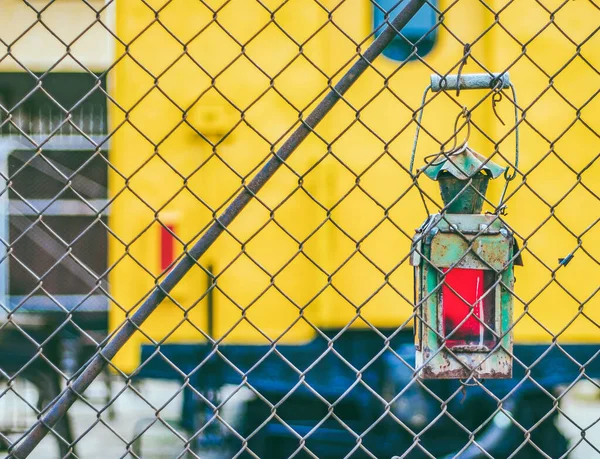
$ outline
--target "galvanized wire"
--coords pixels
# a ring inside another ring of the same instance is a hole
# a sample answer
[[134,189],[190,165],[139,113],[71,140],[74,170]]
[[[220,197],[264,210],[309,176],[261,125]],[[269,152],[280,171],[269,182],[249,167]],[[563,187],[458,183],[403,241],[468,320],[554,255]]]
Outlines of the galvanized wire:
[[[225,451],[220,457],[320,457],[322,445],[335,444],[335,434],[349,437],[352,445],[330,457],[381,457],[385,442],[400,436],[398,457],[564,457],[583,444],[600,457],[599,446],[586,434],[599,420],[581,426],[565,409],[564,400],[580,380],[598,389],[600,350],[564,345],[563,336],[581,320],[599,336],[600,325],[590,308],[600,284],[584,297],[559,275],[577,255],[596,268],[600,261],[587,242],[600,218],[595,212],[577,229],[556,210],[582,189],[596,205],[600,200],[596,187],[584,179],[600,155],[581,167],[556,145],[579,126],[598,140],[597,124],[587,110],[600,92],[593,87],[582,102],[554,83],[576,58],[600,76],[584,45],[595,37],[598,27],[585,37],[570,37],[557,18],[569,2],[550,7],[543,2],[534,2],[549,18],[526,40],[504,18],[516,0],[504,4],[469,2],[487,13],[482,30],[468,31],[448,27],[446,18],[467,2],[371,2],[372,11],[385,17],[358,40],[337,15],[351,0],[336,2],[306,1],[326,15],[325,21],[302,42],[277,17],[289,2],[254,2],[268,14],[268,22],[243,40],[223,20],[235,2],[199,2],[213,17],[192,36],[180,36],[166,18],[177,2],[138,2],[149,23],[126,39],[106,17],[115,2],[82,0],[92,19],[67,40],[51,19],[57,0],[43,2],[24,1],[19,11],[32,19],[24,29],[7,38],[0,32],[0,64],[11,61],[20,75],[14,81],[0,76],[1,241],[4,248],[0,262],[0,353],[15,357],[0,360],[0,447],[5,446],[9,457],[24,458],[32,455],[48,432],[56,441],[60,457],[77,457],[99,428],[109,431],[124,457],[143,457],[143,444],[155,428],[165,429],[182,443],[177,457],[204,457],[210,448]],[[503,222],[520,244],[510,262],[522,257],[540,267],[534,296],[502,280],[501,273],[475,252],[474,243],[486,230],[474,235],[455,231],[468,248],[452,268],[473,254],[497,276],[486,294],[501,286],[511,295],[517,309],[509,329],[500,332],[472,313],[448,334],[422,321],[422,306],[445,287],[467,303],[446,281],[447,272],[438,269],[439,284],[423,298],[411,297],[391,279],[402,274],[412,255],[427,260],[419,245],[424,235],[413,235],[394,211],[408,200],[423,203],[424,214],[449,223],[447,210],[414,163],[429,159],[417,147],[418,135],[437,147],[433,159],[453,161],[464,127],[490,150],[489,159],[507,168],[498,201],[482,195],[490,220]],[[511,356],[516,376],[507,386],[495,386],[476,377],[476,367],[465,380],[438,386],[421,380],[414,355],[398,344],[414,323],[433,333],[443,346],[437,351],[460,360],[445,342],[473,316],[496,343],[480,366],[501,350]],[[193,103],[214,92],[232,107],[234,122],[213,137],[191,123],[190,108],[179,102],[165,80],[185,60],[210,82]],[[528,63],[548,81],[517,101],[520,80],[507,88],[485,84],[475,92],[431,88],[428,73],[445,82],[478,71],[486,80],[509,74],[519,61]],[[213,217],[191,239],[182,237],[161,217],[185,190]],[[242,59],[269,81],[268,87],[243,108],[218,83]],[[157,222],[182,252],[158,274],[129,248],[144,239]],[[212,150],[189,176],[162,148],[181,126],[192,131]],[[216,72],[189,52],[193,40],[209,33],[212,26],[238,47],[240,53]],[[325,81],[306,106],[301,106],[275,82],[298,61],[307,62]],[[194,192],[187,184],[195,172],[208,169],[214,160],[238,181],[235,190],[218,204]],[[182,51],[165,69],[150,69],[136,53],[145,32],[157,26]],[[281,40],[298,49],[297,55],[274,74],[249,49],[271,25],[281,33]],[[116,202],[128,193],[155,216],[130,241],[123,237],[110,221]],[[157,206],[150,190],[138,191],[130,183],[159,160],[183,185],[167,202]],[[135,305],[122,305],[108,281],[109,276],[128,262],[154,280]],[[153,153],[127,172],[119,169],[110,153],[116,135],[130,128],[152,145]],[[298,310],[297,316],[273,336],[252,317],[251,309],[274,292]],[[247,114],[274,93],[299,117],[275,138]],[[357,50],[336,69],[321,63],[304,50],[319,33],[336,33]],[[158,93],[181,115],[175,126],[165,125],[161,134],[137,125],[131,113]],[[247,129],[269,146],[258,161],[242,172],[226,154],[226,145],[239,129]],[[327,281],[302,301],[275,281],[301,259]],[[90,66],[73,49],[98,27],[117,45],[117,53],[102,70]],[[298,248],[275,270],[247,247],[268,232],[270,226]],[[301,192],[324,216],[307,234],[300,235],[277,214]],[[243,259],[270,279],[244,303],[222,279]],[[380,153],[358,172],[338,147],[358,127],[382,146]],[[410,179],[389,203],[364,183],[384,158]],[[536,316],[536,302],[555,287],[578,307],[572,319],[550,326]],[[557,33],[573,46],[573,56],[550,72],[531,49],[543,33]],[[331,160],[354,183],[326,200],[308,185],[311,173]],[[383,280],[358,301],[335,278],[359,259]],[[40,28],[65,51],[52,64],[35,66],[19,47]],[[388,328],[373,324],[365,310],[387,290],[412,311]],[[575,115],[562,131],[550,133],[530,116],[545,97],[552,96]],[[336,216],[357,192],[380,214],[359,236]],[[331,228],[353,247],[329,267],[307,248],[324,228]],[[52,83],[64,60],[72,62],[90,80],[75,101],[64,102]],[[545,161],[557,160],[575,179],[555,203],[535,178]],[[355,311],[341,326],[331,329],[310,318],[309,307],[327,301],[327,294],[340,298]],[[115,94],[123,62],[135,63],[152,82],[140,84],[139,99],[129,108]],[[393,266],[383,266],[365,247],[387,225],[408,249],[396,256]],[[385,135],[368,118],[383,93],[413,116],[399,116],[395,134]],[[532,354],[503,346],[502,340],[526,322],[545,332],[547,343]],[[418,50],[429,34],[441,33],[460,50],[451,64],[438,67]],[[541,253],[537,239],[550,221],[573,243],[555,266]],[[503,33],[522,51],[505,69],[488,66],[485,40]],[[548,209],[534,225],[513,224],[505,209],[526,194]],[[161,378],[151,364],[157,361],[178,381],[173,394],[157,403],[136,377]],[[143,362],[130,374],[111,361],[133,336],[142,336],[147,344]],[[179,301],[173,292],[192,269],[200,269],[209,279],[205,289],[189,305]],[[114,421],[116,406],[131,395],[150,411],[149,420],[140,415],[126,431]],[[243,238],[231,228],[235,218],[252,202],[269,215]],[[234,242],[239,250],[218,270],[201,259],[220,236]],[[141,326],[167,298],[180,316],[167,323],[159,338]],[[418,40],[405,40],[402,29],[425,4],[436,18]],[[331,136],[316,128],[338,102],[353,113],[348,124]],[[261,190],[274,175],[286,173],[298,184],[273,205]],[[404,39],[408,51],[389,75],[381,72],[380,55],[394,39]],[[309,137],[322,148],[305,171],[294,168],[289,157]],[[227,300],[239,313],[220,334],[214,330],[215,294]],[[169,348],[181,329],[191,329],[199,339],[185,362]],[[560,438],[545,438],[558,417],[578,431],[578,439],[553,451]],[[268,427],[294,446],[286,454],[256,449]],[[525,129],[549,147],[519,162],[519,144]],[[368,331],[378,346],[362,354],[347,342],[357,324]],[[179,426],[164,415],[173,400],[183,397],[193,408]],[[499,117],[498,108],[514,116],[503,131],[494,130],[477,115],[490,109]],[[464,124],[443,130],[427,117],[439,106],[445,107],[449,127],[457,114],[464,114]],[[362,98],[355,98],[349,90],[366,71],[380,79]],[[553,379],[542,368],[555,354],[574,368]],[[299,323],[310,327],[315,342],[285,342]],[[395,143],[416,130],[412,157],[392,152]],[[264,343],[229,343],[243,327],[251,329]],[[314,381],[318,372],[346,381],[338,392]],[[464,439],[457,448],[446,450],[431,437],[448,435]],[[195,323],[189,314],[203,302],[207,303],[207,324]],[[425,91],[421,100],[394,90],[405,83]],[[410,60],[422,66],[418,83],[405,77]],[[246,396],[243,413],[228,418],[226,411]],[[91,411],[93,420],[85,426],[71,408]],[[479,400],[472,414],[460,410],[461,400]],[[348,401],[361,400],[361,415],[346,412]],[[120,311],[126,320],[108,324],[108,310]],[[294,376],[291,387],[273,382],[285,372]],[[124,255],[109,257],[108,244],[124,246]],[[86,390],[106,384],[106,393],[95,398]],[[274,358],[279,363],[273,377],[263,370]],[[110,192],[109,177],[124,186]],[[308,399],[314,410],[307,414],[301,410]],[[258,352],[258,360],[242,360],[250,352]],[[585,0],[586,7],[600,11],[592,0]]]

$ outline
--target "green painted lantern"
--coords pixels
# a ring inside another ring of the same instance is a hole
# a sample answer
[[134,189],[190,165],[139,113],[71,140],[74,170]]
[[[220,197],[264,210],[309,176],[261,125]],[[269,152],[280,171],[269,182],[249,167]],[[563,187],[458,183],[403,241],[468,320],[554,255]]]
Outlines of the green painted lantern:
[[450,153],[442,160],[424,167],[422,172],[430,178],[439,182],[442,197],[445,207],[442,213],[429,216],[414,237],[411,261],[416,270],[417,294],[417,348],[416,365],[422,378],[508,378],[512,376],[512,316],[513,312],[514,264],[520,264],[515,238],[498,214],[481,214],[488,181],[498,177],[504,172],[503,168],[489,161],[465,145],[462,149]]
[[522,264],[514,235],[498,213],[481,214],[489,179],[499,178],[505,170],[465,145],[449,153],[440,153],[439,159],[422,168],[423,174],[439,183],[444,209],[438,214],[430,215],[413,237],[411,263],[415,268],[416,368],[420,377],[425,379],[440,378],[512,378],[512,357],[513,339],[512,335],[514,274],[514,266]]

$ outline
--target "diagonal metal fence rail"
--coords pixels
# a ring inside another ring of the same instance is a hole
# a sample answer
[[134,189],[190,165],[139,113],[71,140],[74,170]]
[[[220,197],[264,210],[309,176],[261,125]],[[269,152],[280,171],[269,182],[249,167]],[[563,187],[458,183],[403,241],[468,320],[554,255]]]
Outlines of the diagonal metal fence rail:
[[600,229],[599,5],[591,0],[166,0],[6,0],[0,18],[0,449],[11,458],[307,457],[506,458],[600,457]]

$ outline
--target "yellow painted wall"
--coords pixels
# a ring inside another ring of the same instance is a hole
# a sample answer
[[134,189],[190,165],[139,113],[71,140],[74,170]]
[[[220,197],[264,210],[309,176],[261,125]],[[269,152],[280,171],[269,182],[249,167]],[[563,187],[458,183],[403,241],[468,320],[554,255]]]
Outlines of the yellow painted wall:
[[[527,313],[515,328],[516,340],[529,342],[548,341],[552,334],[560,334],[559,342],[584,341],[596,342],[600,340],[600,299],[595,293],[598,288],[600,276],[600,227],[596,224],[600,211],[600,165],[596,159],[600,150],[600,98],[595,97],[600,78],[595,68],[600,68],[600,36],[591,34],[596,30],[600,15],[593,5],[580,2],[567,2],[555,13],[554,24],[549,24],[549,14],[534,1],[520,0],[504,9],[499,18],[506,31],[497,26],[492,29],[492,40],[502,44],[494,49],[493,68],[505,68],[512,64],[511,75],[517,88],[519,104],[526,109],[526,122],[522,124],[521,169],[525,174],[514,181],[513,189],[520,187],[509,204],[508,222],[528,241],[524,257],[525,267],[516,271],[516,291],[522,302],[529,304]],[[557,271],[558,260],[576,249],[580,246],[569,265]],[[559,1],[543,1],[544,6],[552,11],[562,6]],[[500,136],[508,129],[495,123],[495,135]],[[516,318],[524,309],[517,299]],[[512,144],[508,141],[502,144],[503,149],[509,150]],[[498,10],[508,2],[496,2]],[[503,116],[510,120],[507,106]],[[580,56],[576,55],[577,45],[581,45]],[[524,45],[528,57],[521,56]]]
[[[298,118],[298,109],[307,114],[327,88],[327,75],[337,81],[355,54],[356,45],[372,32],[371,3],[366,0],[346,0],[333,12],[334,24],[315,1],[289,0],[274,15],[276,23],[270,22],[270,13],[255,0],[233,0],[218,10],[216,23],[208,7],[219,9],[221,1],[174,0],[162,9],[164,0],[147,2],[161,12],[156,14],[140,0],[119,0],[116,13],[117,34],[128,47],[118,46],[110,86],[117,105],[112,106],[112,127],[110,191],[114,200],[109,221],[115,237],[110,240],[112,310],[111,327],[117,327],[155,285],[159,274],[159,220],[175,225],[182,244],[191,244],[241,186],[283,141]],[[453,72],[464,47],[442,27],[435,47],[424,63],[413,61],[398,69],[398,63],[381,56],[300,148],[200,262],[212,265],[218,278],[215,296],[215,337],[226,342],[263,343],[277,339],[287,342],[309,340],[319,328],[358,326],[396,327],[412,313],[412,272],[407,259],[411,236],[428,214],[406,171],[414,133],[413,110],[418,107],[432,67],[439,73]],[[517,341],[548,340],[542,325],[557,334],[597,286],[600,245],[595,227],[582,236],[583,247],[568,266],[559,270],[553,283],[550,270],[577,245],[577,239],[560,226],[559,220],[578,235],[598,216],[599,166],[593,166],[581,175],[581,181],[555,209],[553,218],[532,234],[551,214],[551,208],[528,189],[534,189],[552,206],[578,179],[552,154],[535,168],[554,142],[555,151],[578,172],[598,153],[598,138],[581,122],[571,125],[576,113],[554,90],[579,107],[598,88],[598,77],[581,58],[569,62],[576,49],[552,26],[527,45],[527,57],[520,56],[522,47],[493,21],[495,16],[474,0],[460,0],[444,14],[444,23],[460,41],[475,43],[465,73],[509,69],[522,107],[529,107],[522,129],[521,168],[532,173],[512,181],[507,222],[528,241],[524,256],[525,268],[517,268],[517,293],[530,310],[515,328]],[[165,301],[116,360],[121,369],[132,370],[139,358],[139,344],[148,340],[202,341],[206,332],[206,274],[196,266],[169,300]],[[416,165],[451,136],[453,121],[460,109],[452,94],[440,94],[427,106]],[[493,115],[489,99],[473,111],[473,122],[491,138],[491,142],[474,128],[468,143],[483,154],[490,155],[512,125],[510,102],[504,101],[498,107],[506,128]],[[518,40],[527,40],[548,21],[549,14],[531,0],[516,0],[499,15],[502,23]],[[570,2],[556,15],[556,23],[580,42],[596,22],[584,3]],[[564,333],[564,340],[598,340],[598,328],[582,316]],[[600,127],[595,100],[580,111],[582,120],[597,131]],[[599,67],[596,37],[582,46],[582,55]],[[485,96],[485,91],[461,92],[460,103],[471,107]],[[500,153],[513,161],[514,134],[499,143]],[[544,92],[549,80],[530,60],[552,73],[567,65],[554,81],[554,89]],[[439,203],[437,186],[423,178],[419,184],[429,197]],[[600,321],[597,303],[593,298],[582,307],[591,319]],[[490,199],[497,200],[504,183],[491,184]],[[262,3],[273,10],[283,3],[274,0]],[[299,57],[297,45],[312,36]],[[323,3],[332,10],[338,2],[330,0]],[[517,318],[524,306],[516,299]],[[560,285],[576,296],[569,298]],[[297,188],[301,176],[304,190]]]

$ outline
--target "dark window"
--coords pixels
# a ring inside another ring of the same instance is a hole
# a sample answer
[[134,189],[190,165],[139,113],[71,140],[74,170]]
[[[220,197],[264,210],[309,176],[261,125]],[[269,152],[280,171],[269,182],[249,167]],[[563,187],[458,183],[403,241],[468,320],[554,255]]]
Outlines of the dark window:
[[[98,142],[107,134],[107,107],[104,81],[86,73],[52,73],[43,77],[40,88],[37,80],[31,75],[24,73],[0,73],[0,102],[4,109],[2,119],[7,120],[6,110],[11,112],[14,124],[5,122],[0,129],[1,140],[9,143],[11,152],[8,158],[9,194],[9,238],[12,248],[9,266],[9,295],[44,295],[44,291],[57,295],[78,295],[91,293],[99,282],[106,287],[106,278],[101,278],[107,269],[107,212],[98,212],[105,205],[107,197],[107,147],[97,148],[85,138],[89,136]],[[37,143],[49,140],[38,152],[25,137],[30,135]]]
[[[388,58],[400,61],[406,60],[411,54],[416,43],[418,56],[423,57],[431,51],[435,43],[437,31],[437,14],[435,9],[431,5],[437,8],[438,0],[429,0],[416,14],[401,31],[401,35],[398,35],[386,48],[382,53]],[[374,26],[377,31],[377,36],[385,28],[381,26],[386,21],[386,13],[389,15],[388,20],[393,18],[407,3],[400,0],[373,0]],[[412,56],[411,59],[417,58]]]
[[[24,73],[0,73],[0,135],[10,134],[17,135],[22,131],[29,135],[50,133],[60,126],[59,133],[77,135],[82,131],[88,134],[106,134],[106,79],[87,73],[69,73],[57,72],[44,75],[40,83],[32,74]],[[12,116],[12,122],[6,122],[8,111]],[[67,121],[67,111],[71,114],[70,121]]]

